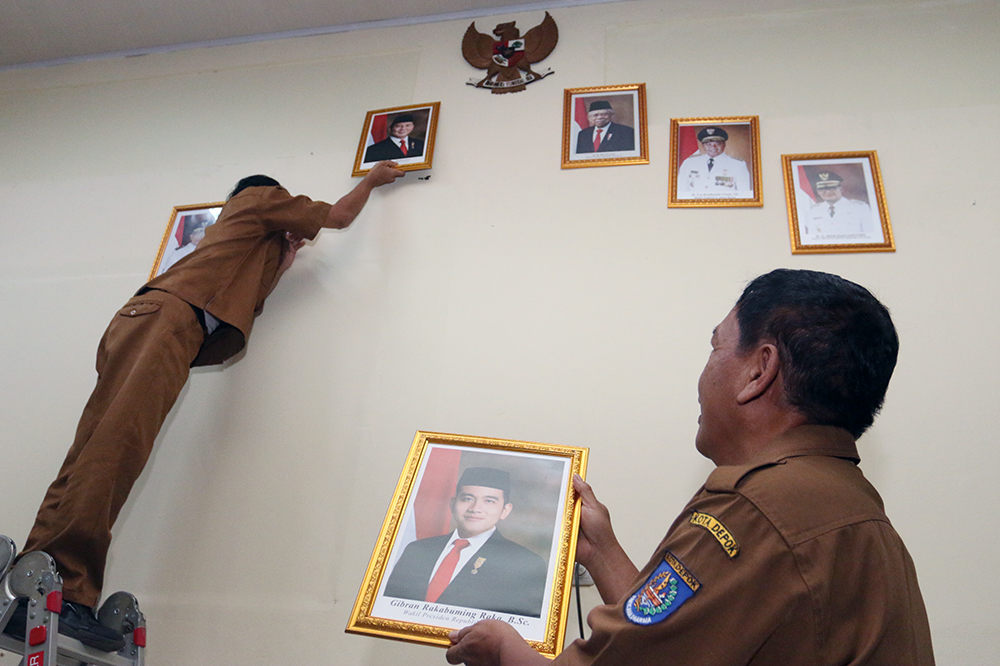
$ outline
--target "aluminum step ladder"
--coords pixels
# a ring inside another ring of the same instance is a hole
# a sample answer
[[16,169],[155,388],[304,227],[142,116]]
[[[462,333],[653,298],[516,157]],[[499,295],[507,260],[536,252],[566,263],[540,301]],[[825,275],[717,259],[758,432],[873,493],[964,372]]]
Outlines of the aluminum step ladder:
[[[117,652],[102,652],[58,632],[59,615],[62,607],[62,580],[56,569],[54,560],[44,552],[28,552],[15,563],[16,549],[14,541],[0,534],[0,649],[22,655],[21,666],[143,666],[146,641],[145,619],[134,596],[125,592],[118,592],[110,596],[100,608],[97,616],[100,623],[123,634],[125,646]],[[27,599],[27,620],[24,642],[3,633],[20,599]]]

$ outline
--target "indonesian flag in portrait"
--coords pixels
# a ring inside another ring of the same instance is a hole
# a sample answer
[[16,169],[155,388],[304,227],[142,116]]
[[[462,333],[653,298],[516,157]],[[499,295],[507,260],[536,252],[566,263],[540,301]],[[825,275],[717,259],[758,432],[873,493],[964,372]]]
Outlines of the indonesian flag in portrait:
[[807,173],[804,165],[797,165],[799,188],[800,193],[805,195],[807,197],[814,203],[818,202],[818,199],[810,183],[809,176]]
[[176,240],[177,247],[183,246],[183,237],[188,218],[192,216],[189,215],[182,215],[176,229],[174,236]]
[[697,133],[700,129],[699,126],[690,126],[686,125],[678,127],[678,141],[677,152],[680,162],[700,151],[700,146],[697,137]]
[[583,129],[589,127],[589,123],[586,109],[587,103],[586,98],[580,97],[576,97],[574,104],[574,108],[572,120],[573,128],[572,126],[571,137],[575,138]]
[[[435,447],[429,453],[416,495],[412,503],[413,512],[407,512],[404,523],[398,531],[397,540],[399,544],[406,544],[414,540],[447,534],[451,525],[450,499],[454,497],[459,475],[459,469],[461,454],[459,450]],[[397,549],[395,555],[396,559],[401,554],[402,549]]]
[[376,143],[386,139],[388,135],[387,124],[387,114],[383,114],[374,117],[369,135],[366,142],[366,148]]
[[461,451],[452,449],[434,448],[430,453],[413,505],[414,511],[416,539],[446,534],[449,530],[451,520],[450,501],[455,494],[458,476]]

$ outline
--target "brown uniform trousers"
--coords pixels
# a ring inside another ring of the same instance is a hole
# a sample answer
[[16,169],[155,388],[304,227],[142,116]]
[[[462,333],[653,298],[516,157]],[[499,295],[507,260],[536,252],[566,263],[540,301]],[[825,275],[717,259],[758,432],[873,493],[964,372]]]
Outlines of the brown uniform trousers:
[[[100,596],[112,527],[134,483],[146,463],[158,432],[188,378],[190,366],[220,364],[243,348],[256,317],[278,278],[278,267],[287,248],[286,230],[312,240],[327,219],[331,205],[291,194],[279,187],[249,187],[231,198],[196,250],[146,285],[111,321],[97,354],[98,382],[79,424],[75,440],[55,481],[49,488],[23,552],[42,550],[52,555],[63,578],[65,599],[95,607]],[[205,310],[223,322],[207,340],[194,308]]]
[[53,557],[62,576],[65,599],[94,607],[100,597],[111,529],[133,485],[145,465],[160,428],[188,378],[190,366],[204,339],[203,328],[190,304],[164,291],[151,291],[133,298],[118,311],[105,333],[97,353],[98,382],[84,410],[73,443],[55,481],[49,487],[24,550],[43,550]]

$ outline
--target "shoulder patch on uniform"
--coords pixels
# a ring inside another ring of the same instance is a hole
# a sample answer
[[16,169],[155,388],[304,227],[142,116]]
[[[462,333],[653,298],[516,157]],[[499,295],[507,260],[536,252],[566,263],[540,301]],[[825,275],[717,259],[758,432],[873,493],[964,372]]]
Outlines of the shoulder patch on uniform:
[[655,568],[646,581],[626,602],[624,610],[627,619],[634,624],[648,625],[660,622],[670,615],[697,592],[701,584],[671,552],[667,551],[662,562]]
[[730,558],[736,557],[739,553],[739,543],[727,528],[715,517],[709,514],[693,511],[689,521],[690,524],[702,527],[708,531],[719,543]]

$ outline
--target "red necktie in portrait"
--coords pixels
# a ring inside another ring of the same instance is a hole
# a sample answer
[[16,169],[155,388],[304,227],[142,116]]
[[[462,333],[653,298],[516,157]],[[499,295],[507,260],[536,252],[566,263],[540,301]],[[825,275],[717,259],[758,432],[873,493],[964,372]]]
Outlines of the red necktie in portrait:
[[461,550],[468,546],[470,542],[464,539],[456,539],[452,549],[442,561],[440,566],[429,584],[425,600],[429,602],[435,602],[451,581],[451,579],[458,562]]
[[405,157],[408,153],[407,146],[407,142],[405,138],[401,140],[400,145],[401,151]]
[[594,142],[593,146],[594,148],[594,152],[598,152],[601,141],[601,134],[604,130],[602,129],[595,128],[594,138]]

